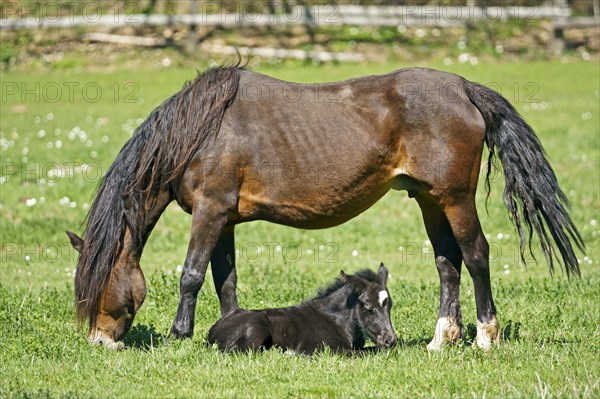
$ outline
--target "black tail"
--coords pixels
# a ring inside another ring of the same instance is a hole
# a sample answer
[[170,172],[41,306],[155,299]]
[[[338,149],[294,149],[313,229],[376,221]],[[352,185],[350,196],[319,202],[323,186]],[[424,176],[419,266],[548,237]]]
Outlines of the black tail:
[[[494,91],[475,83],[466,82],[466,91],[470,100],[479,110],[486,124],[485,141],[490,151],[486,181],[486,190],[490,191],[490,175],[496,153],[501,162],[505,177],[504,202],[510,213],[519,235],[520,241],[521,257],[523,261],[525,248],[527,240],[532,255],[531,240],[534,229],[539,237],[542,251],[549,265],[550,273],[554,272],[554,258],[564,265],[567,275],[580,274],[578,261],[574,252],[572,242],[581,250],[584,251],[584,242],[579,232],[566,211],[570,208],[568,199],[560,188],[553,170],[547,160],[542,145],[532,129],[521,117],[508,101]],[[527,239],[522,225],[525,224],[528,235]],[[560,252],[561,260],[555,250]]]
[[141,252],[145,239],[142,227],[144,220],[142,213],[146,202],[161,190],[174,191],[192,157],[218,132],[225,111],[237,93],[239,81],[239,71],[236,67],[212,69],[201,75],[163,103],[139,126],[133,136],[124,146],[102,180],[87,219],[83,245],[78,264],[75,282],[75,300],[77,316],[81,322],[89,317],[91,328],[95,323],[95,317],[100,296],[107,283],[114,264],[120,255],[126,226],[131,233],[135,251]]

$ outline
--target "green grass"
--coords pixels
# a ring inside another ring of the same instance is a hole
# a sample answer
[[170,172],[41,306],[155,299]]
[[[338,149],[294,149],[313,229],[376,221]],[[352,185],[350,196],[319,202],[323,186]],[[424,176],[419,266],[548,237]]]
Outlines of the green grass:
[[[248,355],[223,355],[205,345],[206,331],[219,315],[210,274],[200,294],[194,340],[165,342],[178,302],[178,266],[184,262],[191,217],[172,205],[162,217],[148,243],[141,263],[148,280],[148,297],[125,341],[131,348],[117,353],[89,346],[74,320],[72,301],[72,273],[76,258],[63,231],[80,229],[97,182],[97,172],[106,170],[141,118],[195,74],[182,69],[91,72],[75,67],[34,75],[3,72],[0,129],[1,176],[0,195],[2,262],[0,268],[0,397],[70,396],[75,397],[286,397],[399,397],[430,396],[600,397],[600,329],[600,276],[599,115],[600,88],[597,63],[546,62],[463,65],[429,64],[500,89],[538,132],[561,184],[572,203],[572,215],[588,246],[587,255],[581,254],[583,279],[569,282],[560,272],[551,279],[542,259],[525,267],[518,262],[516,236],[501,199],[502,179],[496,179],[486,214],[482,188],[479,195],[480,217],[492,247],[491,273],[495,297],[505,337],[500,347],[486,353],[473,349],[475,313],[472,283],[466,272],[462,285],[462,300],[466,335],[464,343],[429,355],[424,346],[433,334],[438,304],[437,273],[427,246],[418,206],[402,192],[391,192],[367,212],[342,226],[322,231],[304,231],[258,222],[237,227],[239,291],[241,306],[251,308],[283,306],[306,300],[343,270],[350,272],[384,261],[392,273],[389,284],[394,304],[391,318],[402,342],[392,351],[355,359],[342,358],[328,353],[312,357],[294,356],[275,351]],[[401,65],[324,65],[318,68],[288,63],[260,71],[294,81],[326,81],[390,71]],[[57,85],[63,90],[54,103],[52,89]],[[102,94],[96,103],[90,100],[98,86]],[[295,261],[293,246],[299,246],[302,255]],[[70,97],[69,82],[80,82]],[[73,171],[60,177],[50,170]],[[24,99],[22,88],[32,91]],[[87,100],[81,88],[87,83]]]

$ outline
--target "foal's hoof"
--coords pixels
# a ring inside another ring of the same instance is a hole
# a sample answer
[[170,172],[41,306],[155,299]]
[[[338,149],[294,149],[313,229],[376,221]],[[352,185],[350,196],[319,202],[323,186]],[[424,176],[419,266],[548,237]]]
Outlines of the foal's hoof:
[[500,340],[499,324],[496,318],[494,316],[490,321],[486,323],[482,323],[477,320],[477,328],[476,343],[478,347],[484,350],[489,350],[493,344],[498,345]]
[[434,336],[432,340],[427,346],[427,351],[439,351],[443,347],[446,342],[452,344],[459,340],[462,334],[461,328],[454,318],[443,318],[439,318],[436,325]]

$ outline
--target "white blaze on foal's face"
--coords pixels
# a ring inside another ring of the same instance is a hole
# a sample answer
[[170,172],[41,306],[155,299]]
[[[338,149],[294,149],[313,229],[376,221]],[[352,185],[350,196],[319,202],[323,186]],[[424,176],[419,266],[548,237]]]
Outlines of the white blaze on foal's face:
[[384,302],[387,298],[388,300],[388,294],[386,290],[383,290],[378,293],[378,302],[381,307],[383,307]]

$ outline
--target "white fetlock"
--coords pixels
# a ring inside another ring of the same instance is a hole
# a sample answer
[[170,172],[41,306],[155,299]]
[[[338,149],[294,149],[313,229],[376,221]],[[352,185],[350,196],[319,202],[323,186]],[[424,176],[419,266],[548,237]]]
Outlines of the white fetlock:
[[482,323],[477,320],[477,330],[476,343],[478,347],[484,350],[489,350],[493,344],[499,345],[500,336],[499,329],[499,324],[496,318],[493,318],[490,322],[486,323]]
[[443,317],[438,319],[435,330],[434,336],[431,342],[427,346],[427,351],[437,351],[441,349],[446,342],[451,343],[455,343],[460,337],[460,328],[458,324],[454,318],[449,318]]

